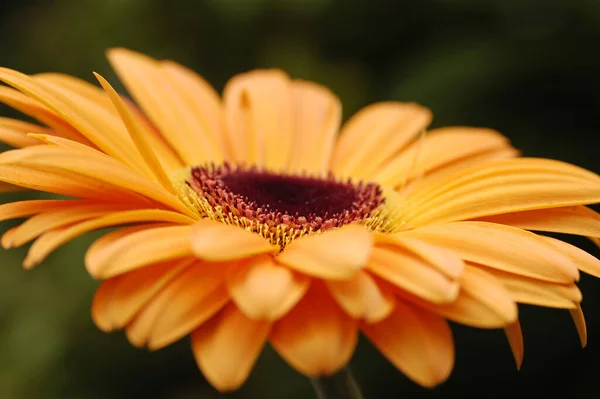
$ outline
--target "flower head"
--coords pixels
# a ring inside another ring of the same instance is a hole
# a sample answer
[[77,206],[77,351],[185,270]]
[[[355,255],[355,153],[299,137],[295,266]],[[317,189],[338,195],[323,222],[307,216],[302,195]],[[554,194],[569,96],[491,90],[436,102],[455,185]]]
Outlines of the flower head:
[[71,198],[12,202],[0,206],[0,219],[29,218],[3,235],[1,244],[8,249],[34,240],[23,265],[33,267],[64,243],[93,230],[117,227],[90,246],[84,261],[89,274],[102,281],[91,306],[94,322],[104,331],[124,329],[131,344],[157,350],[190,334],[196,361],[209,382],[222,392],[238,388],[246,379],[267,341],[291,366],[310,377],[333,374],[350,360],[360,331],[399,369],[422,386],[433,386],[447,379],[453,367],[455,349],[448,320],[479,328],[504,328],[519,367],[523,349],[516,303],[570,309],[584,345],[585,325],[580,305],[579,270],[600,277],[600,261],[566,242],[531,232],[555,232],[600,238],[600,215],[584,205],[600,202],[600,176],[578,167],[554,160],[521,158],[505,137],[487,128],[451,127],[426,131],[432,112],[419,105],[394,102],[376,103],[360,111],[341,127],[341,103],[328,89],[313,83],[295,80],[278,70],[256,70],[231,78],[221,98],[202,78],[172,61],[157,61],[125,49],[112,49],[108,57],[136,103],[116,93],[107,81],[97,75],[101,88],[69,76],[57,74],[28,75],[0,68],[0,100],[39,121],[40,125],[1,117],[0,140],[20,149],[0,153],[0,189],[7,192],[18,186]]

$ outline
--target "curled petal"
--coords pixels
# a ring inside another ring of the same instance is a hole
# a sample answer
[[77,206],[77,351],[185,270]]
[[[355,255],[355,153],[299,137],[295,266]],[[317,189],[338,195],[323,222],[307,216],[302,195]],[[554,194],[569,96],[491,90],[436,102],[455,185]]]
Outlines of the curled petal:
[[358,336],[356,322],[343,311],[320,283],[314,282],[308,292],[296,306],[274,325],[270,338],[270,342],[279,354],[293,367],[307,376],[316,377],[333,374],[345,365],[351,357],[356,345]]
[[449,278],[434,268],[428,261],[409,252],[396,247],[377,245],[368,261],[367,269],[372,273],[403,290],[433,303],[448,303],[455,300],[459,291],[459,285],[457,281]]
[[207,219],[202,219],[195,223],[191,231],[191,247],[195,255],[201,259],[211,261],[225,261],[238,259],[266,253],[273,253],[278,251],[279,247],[271,244],[265,239],[259,235],[248,231],[236,226],[228,225],[215,221]]
[[283,252],[276,257],[277,262],[299,271],[305,274],[326,279],[347,279],[353,277],[359,270],[365,266],[373,245],[373,234],[362,225],[350,224],[335,230],[327,231],[321,234],[302,237],[295,240],[285,247]]
[[368,323],[376,323],[386,318],[393,311],[395,304],[395,300],[391,291],[379,286],[375,280],[366,272],[361,271],[350,280],[327,281],[327,285],[331,294],[341,307],[352,317],[356,319],[362,319]]
[[395,310],[389,317],[378,323],[363,326],[362,330],[365,334],[390,362],[415,382],[426,387],[433,387],[445,381],[453,369],[455,357],[454,343],[451,330],[447,322],[441,317],[398,300]]
[[401,233],[404,235],[417,238],[440,247],[453,251],[464,259],[504,271],[546,281],[564,283],[571,283],[579,278],[578,270],[570,259],[545,240],[534,234],[514,227],[484,222],[453,222],[433,225]]
[[283,266],[276,264],[272,256],[267,255],[253,258],[249,260],[235,270],[227,280],[228,288],[233,301],[246,316],[254,320],[275,320],[281,317],[286,313],[302,298],[311,283],[309,278]]
[[108,278],[151,264],[169,260],[192,256],[192,252],[189,239],[191,226],[172,226],[170,227],[152,228],[133,233],[120,239],[100,250],[93,250],[93,245],[86,255],[85,262],[86,268],[91,275],[98,278]]
[[260,353],[266,342],[270,327],[269,322],[251,320],[240,311],[231,303],[212,319],[198,328],[192,335],[192,347],[197,363],[203,374],[210,383],[221,392],[236,390],[245,382]]

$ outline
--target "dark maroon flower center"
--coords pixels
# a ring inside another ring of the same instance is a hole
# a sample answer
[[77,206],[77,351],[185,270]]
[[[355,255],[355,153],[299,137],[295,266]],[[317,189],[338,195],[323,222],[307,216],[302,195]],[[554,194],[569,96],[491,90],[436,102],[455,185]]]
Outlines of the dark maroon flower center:
[[303,233],[326,230],[368,218],[384,201],[381,188],[376,183],[363,183],[341,182],[330,176],[322,178],[299,175],[280,174],[251,167],[225,164],[221,165],[197,166],[191,169],[191,177],[188,182],[190,188],[205,200],[208,207],[204,212],[219,215],[246,220],[240,225],[257,224],[276,234],[285,233]]

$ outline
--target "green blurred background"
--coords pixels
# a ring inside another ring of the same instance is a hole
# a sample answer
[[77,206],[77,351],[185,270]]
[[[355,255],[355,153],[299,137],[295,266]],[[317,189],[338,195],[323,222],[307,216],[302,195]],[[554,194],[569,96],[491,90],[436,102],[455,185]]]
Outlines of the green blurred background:
[[[24,1],[0,2],[0,64],[29,73],[48,71],[64,72],[92,81],[94,70],[117,82],[104,57],[104,48],[121,45],[161,58],[174,59],[199,71],[220,90],[231,75],[256,67],[283,67],[294,77],[314,80],[332,88],[343,100],[345,118],[369,102],[385,100],[417,101],[435,110],[434,126],[458,124],[488,126],[504,132],[526,155],[561,159],[600,172],[598,149],[600,86],[600,2],[593,0],[421,0],[417,1],[365,0],[168,0],[84,0]],[[107,335],[97,330],[89,317],[89,307],[96,284],[82,268],[84,250],[97,235],[89,235],[63,247],[34,271],[26,272],[19,267],[26,249],[0,253],[0,399],[220,398],[198,372],[186,340],[153,354],[130,346],[121,333]],[[590,337],[588,348],[582,351],[567,311],[521,307],[521,315],[525,336],[525,360],[521,372],[517,372],[502,331],[479,331],[455,325],[458,361],[449,382],[431,391],[417,387],[380,356],[368,342],[362,340],[351,364],[367,398],[542,397],[553,394],[574,398],[597,398],[597,380],[600,369],[600,282],[584,275],[581,282]],[[267,348],[243,389],[228,396],[235,398],[314,398],[310,384]],[[583,239],[572,241],[598,256],[599,250]],[[6,195],[1,202],[16,200],[21,195]],[[2,232],[16,223],[0,223]],[[4,107],[1,114],[17,115]]]

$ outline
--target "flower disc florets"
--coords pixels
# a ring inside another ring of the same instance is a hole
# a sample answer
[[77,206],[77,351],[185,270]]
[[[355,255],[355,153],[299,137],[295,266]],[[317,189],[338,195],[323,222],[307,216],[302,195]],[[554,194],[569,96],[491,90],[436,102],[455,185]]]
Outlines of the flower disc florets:
[[349,223],[366,221],[377,213],[378,208],[384,203],[381,187],[375,183],[368,183],[336,180],[333,176],[319,177],[278,173],[266,170],[262,170],[255,166],[235,165],[226,163],[219,165],[195,166],[187,169],[180,178],[175,179],[177,188],[183,200],[202,216],[230,224],[234,224],[260,234],[274,244],[283,247],[293,239],[309,233],[326,231]]

